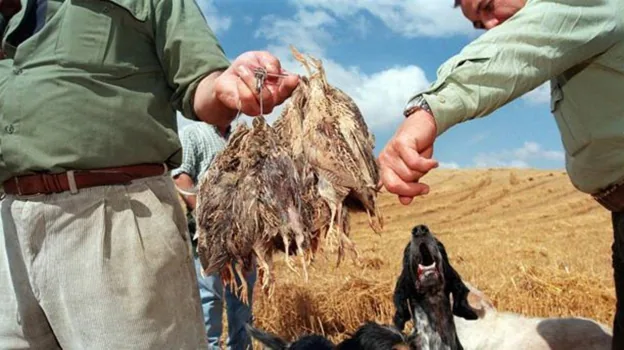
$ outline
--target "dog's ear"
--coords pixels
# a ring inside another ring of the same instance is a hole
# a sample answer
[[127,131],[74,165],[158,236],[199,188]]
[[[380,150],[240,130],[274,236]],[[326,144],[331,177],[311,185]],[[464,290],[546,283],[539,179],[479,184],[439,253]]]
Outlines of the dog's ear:
[[468,301],[469,289],[464,283],[459,274],[453,267],[450,262],[448,255],[442,242],[435,238],[439,250],[442,256],[444,266],[443,267],[443,272],[445,280],[445,292],[452,294],[452,310],[453,314],[468,320],[475,320],[479,317],[475,309],[472,308]]
[[247,323],[245,323],[245,328],[248,334],[253,338],[259,341],[264,345],[265,349],[278,350],[283,350],[288,349],[288,342],[287,342],[276,335],[255,328]]
[[467,302],[472,309],[479,315],[479,318],[483,318],[487,312],[492,311],[497,311],[491,300],[481,291],[467,282],[464,283],[468,287],[469,291],[467,298]]

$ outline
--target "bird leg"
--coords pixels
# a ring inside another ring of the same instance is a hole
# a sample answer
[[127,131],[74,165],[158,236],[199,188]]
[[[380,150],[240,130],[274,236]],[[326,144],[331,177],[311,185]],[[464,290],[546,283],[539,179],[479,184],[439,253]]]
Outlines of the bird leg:
[[312,70],[310,65],[303,55],[297,50],[294,46],[290,45],[291,52],[294,58],[301,63],[304,67],[309,76],[312,76]]
[[344,247],[342,237],[342,236],[346,235],[344,234],[342,218],[342,208],[343,204],[341,200],[337,205],[336,211],[337,211],[336,237],[338,238],[338,252],[337,267],[339,266],[341,261],[344,254]]
[[253,250],[256,256],[256,260],[259,266],[259,272],[262,272],[261,281],[262,285],[262,289],[266,289],[269,283],[270,266],[263,256],[260,255],[256,249],[257,248],[253,248]]
[[317,70],[319,74],[324,87],[328,88],[329,85],[327,81],[325,71],[321,60],[318,59],[313,57],[308,54],[308,57]]
[[239,292],[239,298],[244,304],[249,305],[248,286],[246,282],[244,274],[242,270],[242,266],[241,262],[238,262],[235,268],[238,276],[240,280],[241,284]]
[[227,263],[227,270],[224,271],[224,275],[222,277],[222,281],[223,279],[224,283],[234,287],[233,289],[237,288],[236,287],[236,284],[234,271],[231,262]]
[[305,254],[302,247],[303,245],[304,237],[302,233],[296,233],[295,240],[297,248],[297,252],[300,256],[302,261],[302,265],[304,277],[304,281],[308,283],[308,276],[306,264],[306,259]]
[[263,288],[266,292],[269,299],[272,297],[275,288],[274,281],[273,262],[274,261],[270,260],[266,262],[269,270],[269,272],[266,285],[263,285]]
[[329,226],[327,232],[327,245],[331,250],[334,246],[335,239],[339,236],[336,236],[333,232],[335,228],[334,227],[337,214],[337,209],[335,204],[331,202],[328,201],[328,206],[329,204],[331,214],[330,215]]
[[367,210],[366,208],[366,214],[367,212],[369,226],[371,227],[376,234],[380,235],[380,233],[381,229],[373,222],[373,216],[368,208]]
[[379,206],[376,206],[375,209],[375,217],[377,218],[379,226],[380,231],[382,231],[384,227],[384,223],[383,216],[381,213]]

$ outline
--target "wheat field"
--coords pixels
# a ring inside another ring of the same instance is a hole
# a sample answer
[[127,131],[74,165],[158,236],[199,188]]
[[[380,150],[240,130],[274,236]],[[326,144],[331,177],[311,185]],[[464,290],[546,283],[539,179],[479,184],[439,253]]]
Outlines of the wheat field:
[[256,326],[290,339],[312,332],[323,334],[337,342],[367,319],[390,323],[394,312],[391,296],[400,268],[403,249],[409,240],[411,227],[425,223],[445,245],[451,262],[462,278],[486,293],[498,309],[533,316],[584,316],[611,325],[615,304],[611,262],[612,231],[610,213],[572,186],[565,172],[517,169],[463,170],[437,169],[421,180],[431,186],[431,194],[415,200],[410,206],[402,206],[395,197],[387,193],[381,195],[380,201],[385,223],[384,232],[378,236],[369,228],[365,214],[351,214],[351,235],[360,252],[362,261],[359,265],[348,259],[336,268],[336,254],[328,251],[321,253],[310,268],[308,283],[285,267],[282,254],[276,256],[276,286],[271,300],[255,287],[253,308]]

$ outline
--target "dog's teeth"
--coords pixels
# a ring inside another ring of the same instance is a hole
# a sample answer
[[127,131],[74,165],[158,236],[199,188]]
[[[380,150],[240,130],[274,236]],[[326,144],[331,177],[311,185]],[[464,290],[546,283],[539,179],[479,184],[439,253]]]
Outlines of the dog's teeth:
[[436,265],[435,261],[433,264],[426,266],[419,264],[418,266],[419,270],[423,270],[423,271],[435,269]]

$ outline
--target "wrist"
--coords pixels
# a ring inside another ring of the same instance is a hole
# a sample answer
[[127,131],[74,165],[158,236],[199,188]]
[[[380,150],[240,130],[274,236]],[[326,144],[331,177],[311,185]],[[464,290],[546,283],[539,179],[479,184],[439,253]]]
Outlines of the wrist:
[[409,100],[404,109],[403,113],[405,117],[408,117],[418,110],[423,110],[427,111],[431,115],[433,114],[429,105],[423,95],[419,95]]
[[210,74],[202,79],[198,85],[194,94],[193,105],[195,113],[200,120],[213,125],[222,126],[227,126],[235,118],[237,111],[230,108],[221,101],[215,88],[216,86],[217,79],[223,72],[219,71]]
[[437,133],[437,127],[435,118],[429,105],[422,94],[411,99],[406,105],[403,112],[404,116],[408,119],[422,121],[429,123]]
[[406,118],[409,120],[418,121],[419,124],[426,123],[424,124],[430,125],[434,132],[434,134],[437,134],[437,126],[436,121],[433,115],[427,111],[422,109],[420,109],[415,111]]

